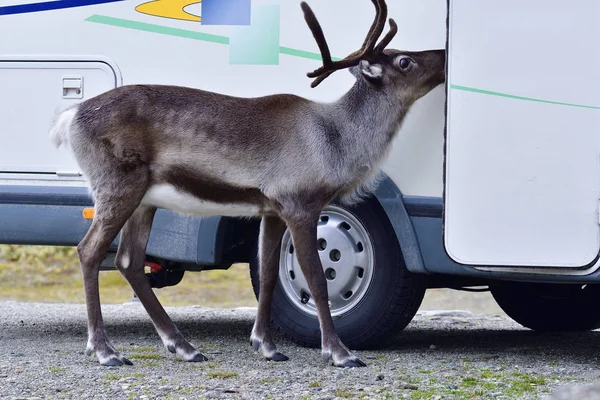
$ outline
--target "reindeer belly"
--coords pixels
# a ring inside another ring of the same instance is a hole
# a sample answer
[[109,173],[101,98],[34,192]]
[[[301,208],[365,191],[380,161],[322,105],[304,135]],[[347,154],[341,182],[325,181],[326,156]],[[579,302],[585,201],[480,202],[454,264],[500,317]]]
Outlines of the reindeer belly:
[[167,209],[184,214],[204,216],[238,216],[243,217],[258,216],[262,214],[266,211],[261,205],[243,202],[243,198],[235,202],[216,202],[203,199],[181,190],[170,184],[153,184],[147,191],[142,201],[143,205],[144,204]]

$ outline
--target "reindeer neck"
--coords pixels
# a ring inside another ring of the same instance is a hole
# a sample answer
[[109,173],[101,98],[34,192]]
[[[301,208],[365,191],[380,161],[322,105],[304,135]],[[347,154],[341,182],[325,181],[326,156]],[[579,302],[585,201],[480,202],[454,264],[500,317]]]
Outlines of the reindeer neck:
[[404,107],[393,100],[392,96],[384,89],[373,87],[361,79],[358,79],[354,86],[341,98],[333,104],[336,125],[344,143],[345,155],[352,164],[365,164],[371,166],[378,163],[385,154],[390,143],[398,129],[405,114]]

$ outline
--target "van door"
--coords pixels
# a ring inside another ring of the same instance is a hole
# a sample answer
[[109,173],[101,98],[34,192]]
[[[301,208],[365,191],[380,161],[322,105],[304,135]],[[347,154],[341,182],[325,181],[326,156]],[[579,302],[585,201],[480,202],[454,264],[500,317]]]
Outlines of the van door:
[[600,3],[596,0],[569,2],[558,0],[506,0],[499,2],[472,0],[449,0],[449,31],[448,92],[445,161],[444,240],[447,253],[456,262],[469,265],[562,268],[576,269],[589,267],[597,261],[600,249],[599,205],[600,193],[600,54],[598,50]]
[[49,140],[48,134],[55,111],[90,98],[115,87],[120,84],[120,76],[116,67],[109,62],[89,59],[76,60],[5,57],[0,58],[0,137],[2,141],[0,148],[0,173],[22,173],[52,175],[60,177],[79,176],[80,172],[72,155],[65,149],[57,150]]

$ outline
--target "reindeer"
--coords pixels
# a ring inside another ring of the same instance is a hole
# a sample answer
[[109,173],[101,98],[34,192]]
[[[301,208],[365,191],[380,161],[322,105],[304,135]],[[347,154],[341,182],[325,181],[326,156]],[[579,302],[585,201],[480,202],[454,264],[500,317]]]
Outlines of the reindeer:
[[360,50],[339,61],[333,62],[321,26],[308,4],[301,4],[305,19],[320,49],[324,65],[308,74],[314,88],[337,70],[349,69],[357,80],[352,88],[336,102],[324,104],[287,94],[250,98],[238,98],[191,88],[160,85],[132,85],[119,87],[70,107],[55,117],[50,137],[57,147],[64,143],[69,146],[86,180],[95,203],[95,215],[88,231],[77,247],[83,275],[88,321],[87,356],[95,353],[101,365],[114,366],[132,363],[115,349],[107,336],[102,317],[98,283],[99,266],[115,237],[121,232],[115,263],[147,311],[166,349],[186,361],[197,362],[207,360],[181,334],[154,294],[144,274],[145,251],[157,207],[199,216],[216,215],[261,218],[259,238],[260,290],[257,314],[251,334],[251,345],[268,360],[284,361],[289,358],[277,351],[270,332],[271,301],[278,276],[278,260],[282,236],[287,226],[291,232],[298,259],[316,305],[322,338],[322,352],[325,362],[341,367],[366,366],[341,341],[335,330],[329,308],[326,281],[317,250],[317,221],[323,208],[331,201],[357,202],[375,187],[381,163],[406,114],[414,102],[445,81],[445,50],[406,52],[386,48],[397,32],[397,24],[389,19],[390,30],[377,45],[387,19],[386,0],[372,0],[376,10],[376,17]]

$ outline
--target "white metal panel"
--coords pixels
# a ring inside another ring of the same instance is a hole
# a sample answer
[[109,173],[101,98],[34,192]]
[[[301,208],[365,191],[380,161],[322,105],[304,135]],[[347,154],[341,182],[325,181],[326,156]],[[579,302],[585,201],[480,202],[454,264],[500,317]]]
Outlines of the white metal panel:
[[[0,149],[0,172],[27,172],[71,174],[80,172],[76,162],[68,150],[64,148],[57,150],[49,140],[48,135],[52,119],[56,110],[64,108],[71,104],[90,98],[115,87],[118,81],[115,71],[106,63],[97,61],[0,61],[0,121],[0,138],[2,142]],[[76,93],[76,80],[80,80],[82,93]]]
[[593,0],[566,2],[559,0],[505,0],[501,2],[474,0],[450,1],[450,43],[445,192],[445,244],[448,254],[457,262],[474,265],[505,266],[582,267],[594,262],[600,250],[600,238],[598,208],[600,196],[600,52],[596,51],[600,34],[600,2]]

